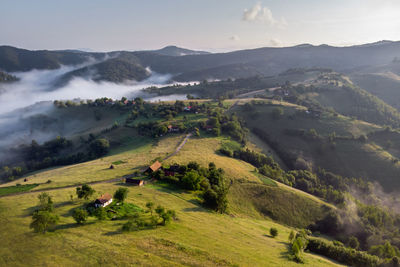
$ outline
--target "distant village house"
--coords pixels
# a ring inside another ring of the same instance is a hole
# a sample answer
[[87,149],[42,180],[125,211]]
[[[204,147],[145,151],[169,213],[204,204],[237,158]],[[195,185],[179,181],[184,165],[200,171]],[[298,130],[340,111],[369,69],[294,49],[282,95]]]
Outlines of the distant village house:
[[155,162],[150,166],[146,169],[145,173],[150,173],[150,174],[157,171],[158,170],[162,167],[161,163],[158,161]]
[[111,195],[107,193],[103,195],[101,195],[97,200],[96,198],[95,204],[94,202],[96,208],[103,207],[105,207],[112,203],[112,199],[113,200]]
[[179,127],[170,125],[168,125],[167,129],[168,127],[168,132],[179,132],[180,131]]

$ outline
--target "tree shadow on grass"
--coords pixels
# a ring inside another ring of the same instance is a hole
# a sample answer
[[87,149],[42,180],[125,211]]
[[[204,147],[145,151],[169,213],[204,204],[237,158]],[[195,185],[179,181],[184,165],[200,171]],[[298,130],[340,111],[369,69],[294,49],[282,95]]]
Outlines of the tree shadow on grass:
[[40,207],[38,206],[35,206],[31,207],[24,209],[22,214],[19,216],[22,218],[28,217],[33,215],[32,214],[37,210],[39,210]]
[[73,205],[75,203],[71,201],[65,201],[63,202],[54,204],[54,208],[59,208],[64,207],[69,205]]
[[270,238],[275,238],[273,236],[268,234],[265,234],[262,236]]
[[289,259],[289,260],[291,259],[291,255],[290,250],[291,252],[291,247],[289,243],[280,241],[277,243],[284,245],[286,248],[287,249],[281,252],[280,253],[280,258],[285,259]]
[[183,211],[188,212],[212,212],[210,211],[204,207],[203,207],[201,202],[197,199],[191,199],[187,201],[193,204],[197,206],[196,207],[184,208]]
[[123,231],[121,230],[114,230],[116,231],[111,231],[103,234],[103,235],[108,236],[113,236],[123,234]]
[[52,232],[60,230],[71,229],[81,227],[83,226],[95,224],[97,222],[90,222],[82,224],[74,223],[63,224],[55,226],[53,230],[52,231]]

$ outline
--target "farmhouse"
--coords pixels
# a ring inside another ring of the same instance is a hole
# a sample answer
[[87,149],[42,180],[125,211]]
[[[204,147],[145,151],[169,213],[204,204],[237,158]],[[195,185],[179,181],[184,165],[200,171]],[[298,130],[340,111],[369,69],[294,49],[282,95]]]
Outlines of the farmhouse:
[[180,131],[179,127],[171,125],[168,125],[168,132],[179,132]]
[[155,172],[161,168],[162,166],[160,162],[158,161],[155,162],[150,166],[146,169],[145,173],[151,173]]
[[144,184],[144,180],[131,178],[126,178],[125,182],[128,184],[130,184],[138,186],[143,186]]
[[111,195],[107,193],[103,195],[102,195],[97,199],[96,199],[94,203],[96,208],[103,207],[105,207],[112,203],[112,199],[113,200]]

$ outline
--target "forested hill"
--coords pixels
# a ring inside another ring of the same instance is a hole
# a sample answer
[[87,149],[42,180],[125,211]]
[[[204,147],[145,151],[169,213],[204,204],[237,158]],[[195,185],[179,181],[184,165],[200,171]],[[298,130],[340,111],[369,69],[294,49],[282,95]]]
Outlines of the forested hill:
[[0,71],[0,82],[10,82],[18,80],[16,79],[18,78],[14,76],[4,72]]
[[[6,46],[0,46],[0,69],[8,72],[21,71],[28,71],[34,69],[55,69],[63,65],[75,65],[87,62],[90,58],[98,62],[110,57],[118,57],[121,53],[125,55],[129,54],[138,60],[138,65],[142,68],[150,67],[154,72],[175,74],[175,79],[181,81],[211,79],[242,78],[257,75],[267,76],[277,74],[290,68],[307,67],[320,67],[331,68],[337,71],[345,72],[352,69],[389,63],[400,56],[400,42],[391,42],[387,41],[367,45],[344,47],[336,47],[325,45],[316,46],[310,45],[303,45],[281,48],[271,48],[267,47],[248,50],[243,50],[225,53],[209,53],[184,49],[172,46],[158,50],[148,51],[123,52],[119,51],[104,53],[93,53],[77,51],[49,51],[45,50],[37,51],[32,51]],[[137,68],[132,68],[132,72],[137,72]],[[116,64],[112,61],[105,64]],[[124,65],[127,62],[119,62]],[[119,82],[117,78],[114,82]]]

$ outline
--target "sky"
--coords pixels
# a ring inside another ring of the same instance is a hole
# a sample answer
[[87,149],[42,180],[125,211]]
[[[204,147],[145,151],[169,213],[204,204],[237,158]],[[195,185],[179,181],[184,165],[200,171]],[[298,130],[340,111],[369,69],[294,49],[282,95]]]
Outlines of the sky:
[[266,0],[260,1],[242,0],[80,0],[1,0],[0,17],[0,45],[9,45],[29,49],[84,49],[92,51],[137,50],[157,49],[169,45],[176,45],[181,47],[218,52],[267,46],[280,47],[308,43],[316,45],[323,44],[342,46],[374,42],[381,40],[400,40],[400,0]]

